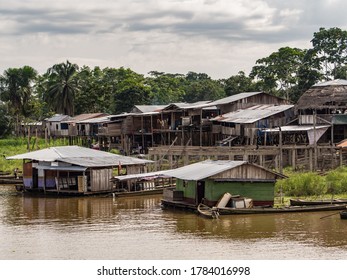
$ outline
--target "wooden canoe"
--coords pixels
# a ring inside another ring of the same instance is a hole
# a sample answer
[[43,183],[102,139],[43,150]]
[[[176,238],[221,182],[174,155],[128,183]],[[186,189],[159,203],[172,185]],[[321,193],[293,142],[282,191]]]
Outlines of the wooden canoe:
[[214,208],[212,208],[202,203],[200,203],[197,208],[199,214],[205,217],[209,218],[214,219],[218,218],[219,214],[217,210]]
[[342,199],[324,200],[315,200],[309,201],[311,200],[294,199],[290,199],[290,205],[293,206],[309,206],[320,205],[345,204],[347,205],[347,199]]
[[293,206],[274,208],[270,207],[264,208],[265,207],[242,208],[230,208],[226,207],[222,208],[218,208],[218,211],[220,215],[227,215],[250,214],[262,214],[285,213],[290,213],[311,212],[326,211],[341,210],[346,209],[346,205],[344,204],[334,204],[330,205],[326,205],[308,206]]

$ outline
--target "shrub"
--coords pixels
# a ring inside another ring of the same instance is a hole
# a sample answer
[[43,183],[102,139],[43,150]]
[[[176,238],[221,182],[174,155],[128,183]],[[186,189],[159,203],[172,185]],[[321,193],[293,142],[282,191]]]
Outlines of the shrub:
[[324,177],[318,175],[318,174],[312,172],[303,173],[295,174],[285,179],[279,180],[276,184],[276,190],[279,191],[281,187],[283,192],[288,196],[318,196],[326,193],[326,186]]

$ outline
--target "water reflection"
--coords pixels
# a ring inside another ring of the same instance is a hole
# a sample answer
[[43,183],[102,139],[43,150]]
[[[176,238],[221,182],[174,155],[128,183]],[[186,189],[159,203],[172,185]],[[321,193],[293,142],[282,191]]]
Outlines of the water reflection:
[[160,205],[161,195],[126,198],[115,198],[108,196],[55,198],[57,197],[37,197],[18,194],[12,188],[0,187],[0,234],[8,238],[0,244],[1,258],[16,259],[20,258],[39,259],[51,258],[56,259],[121,259],[198,259],[204,256],[203,252],[207,250],[211,258],[220,259],[267,259],[300,258],[304,259],[331,258],[347,259],[347,221],[341,220],[338,214],[320,219],[335,212],[257,215],[223,216],[218,220],[211,220],[187,212],[162,209]]

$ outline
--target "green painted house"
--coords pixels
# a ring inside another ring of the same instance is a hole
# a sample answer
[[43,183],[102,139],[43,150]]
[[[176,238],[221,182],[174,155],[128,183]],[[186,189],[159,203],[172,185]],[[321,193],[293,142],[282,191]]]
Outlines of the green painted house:
[[267,205],[273,206],[274,202],[275,184],[276,180],[285,176],[262,167],[245,161],[229,161],[221,160],[215,161],[207,160],[165,172],[166,175],[176,178],[176,189],[170,192],[170,190],[164,193],[163,205],[167,200],[168,204],[174,202],[195,206],[202,202],[210,206],[214,206],[222,196],[223,194],[227,192],[233,195],[237,195],[252,198],[254,206]]

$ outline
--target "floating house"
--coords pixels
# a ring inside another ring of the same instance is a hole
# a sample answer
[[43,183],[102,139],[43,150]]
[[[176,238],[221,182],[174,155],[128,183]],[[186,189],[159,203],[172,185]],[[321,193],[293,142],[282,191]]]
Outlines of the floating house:
[[39,192],[61,194],[84,195],[113,192],[115,188],[111,180],[115,173],[130,174],[139,173],[143,173],[147,171],[147,165],[153,161],[118,155],[93,149],[76,146],[62,146],[60,147],[54,147],[9,157],[6,158],[10,160],[19,159],[23,159],[23,185],[25,190],[35,192]]
[[169,206],[185,208],[196,208],[199,203],[203,202],[210,207],[215,206],[221,197],[226,193],[247,197],[252,199],[255,206],[274,206],[274,193],[275,183],[278,178],[284,178],[285,176],[256,165],[243,161],[229,161],[219,160],[215,161],[207,160],[205,161],[196,163],[172,170],[166,171],[164,175],[176,178],[176,188],[173,190],[164,190],[164,196],[162,202],[163,206]]

